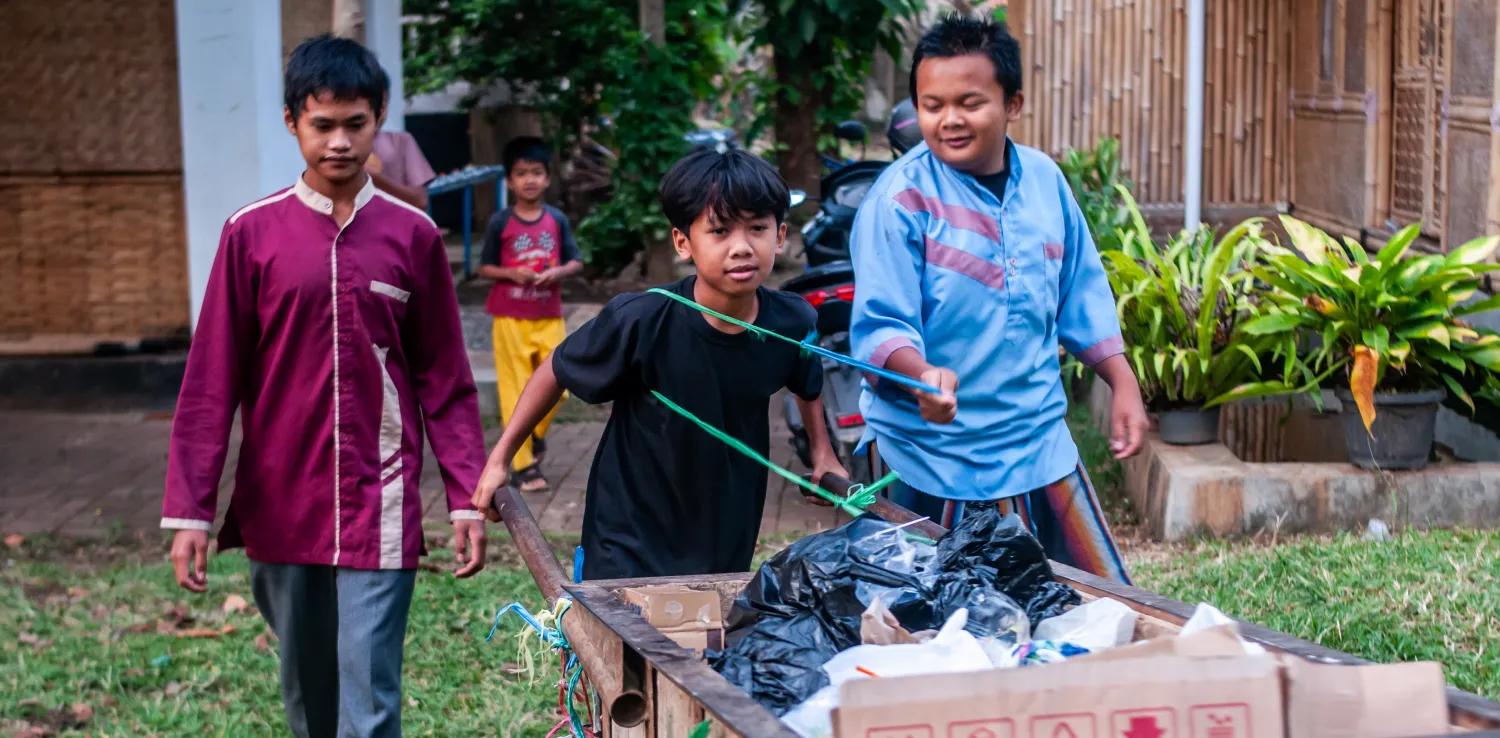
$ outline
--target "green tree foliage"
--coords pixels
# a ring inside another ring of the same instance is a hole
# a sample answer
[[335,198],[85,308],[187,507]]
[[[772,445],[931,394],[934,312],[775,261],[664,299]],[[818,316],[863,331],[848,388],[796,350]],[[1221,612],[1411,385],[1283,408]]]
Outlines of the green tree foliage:
[[[883,46],[895,59],[902,59],[900,20],[914,17],[924,6],[923,0],[764,0],[746,16],[744,29],[755,47],[770,47],[773,52],[774,79],[762,81],[762,97],[775,103],[752,127],[751,138],[772,118],[778,141],[777,164],[793,187],[815,189],[821,173],[820,151],[836,145],[830,131],[837,123],[853,116],[863,103],[865,83],[875,51]],[[746,0],[739,0],[737,11],[746,6]]]

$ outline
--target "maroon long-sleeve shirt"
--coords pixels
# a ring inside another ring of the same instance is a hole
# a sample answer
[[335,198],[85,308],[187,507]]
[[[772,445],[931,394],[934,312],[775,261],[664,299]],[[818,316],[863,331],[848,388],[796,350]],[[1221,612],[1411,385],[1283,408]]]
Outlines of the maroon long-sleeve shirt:
[[424,426],[443,474],[451,519],[480,519],[469,500],[485,458],[475,387],[468,361],[448,259],[438,230],[425,214],[367,183],[356,198],[356,212],[342,229],[332,220],[333,202],[298,179],[297,185],[241,209],[225,225],[201,309],[172,428],[162,527],[210,530],[234,413],[240,409],[243,439],[232,498],[219,537],[220,549],[243,545],[249,557],[262,562],[333,565],[363,569],[413,568],[424,551],[419,490]]

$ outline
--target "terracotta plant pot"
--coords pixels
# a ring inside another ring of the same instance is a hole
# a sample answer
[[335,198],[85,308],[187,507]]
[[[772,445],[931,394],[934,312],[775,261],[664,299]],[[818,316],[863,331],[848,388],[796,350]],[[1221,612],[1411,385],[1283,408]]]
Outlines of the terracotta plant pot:
[[1163,442],[1174,445],[1203,445],[1217,442],[1220,419],[1220,408],[1204,409],[1200,407],[1189,407],[1162,411],[1158,415],[1158,429]]
[[1345,441],[1350,462],[1367,470],[1412,470],[1424,468],[1428,464],[1435,435],[1436,413],[1446,393],[1442,390],[1408,393],[1375,394],[1376,418],[1368,433],[1364,425],[1352,394],[1346,389],[1337,389],[1336,394],[1343,406],[1342,411]]

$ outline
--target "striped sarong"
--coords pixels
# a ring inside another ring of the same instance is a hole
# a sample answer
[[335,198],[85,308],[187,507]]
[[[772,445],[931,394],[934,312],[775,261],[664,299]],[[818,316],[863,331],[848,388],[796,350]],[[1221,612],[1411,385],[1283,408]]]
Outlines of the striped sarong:
[[[988,503],[971,504],[995,504],[1003,514],[1017,514],[1038,539],[1050,559],[1122,583],[1131,584],[1131,580],[1113,539],[1096,494],[1084,468],[1080,465],[1064,479],[1028,493]],[[966,503],[929,495],[898,482],[889,489],[891,501],[950,529],[962,519]]]

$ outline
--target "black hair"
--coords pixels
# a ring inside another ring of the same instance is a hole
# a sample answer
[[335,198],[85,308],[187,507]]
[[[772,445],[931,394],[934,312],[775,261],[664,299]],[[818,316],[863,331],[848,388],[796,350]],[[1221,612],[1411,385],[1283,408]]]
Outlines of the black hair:
[[951,14],[943,18],[923,35],[914,49],[910,71],[910,96],[914,103],[918,100],[917,71],[922,60],[929,58],[950,58],[973,54],[982,54],[993,63],[996,81],[1004,91],[1007,100],[1022,90],[1022,63],[1019,43],[1009,32],[1005,23],[988,19]]
[[502,163],[507,173],[512,172],[517,162],[528,162],[541,163],[550,175],[551,152],[549,148],[541,138],[529,136],[513,138],[505,146],[502,153]]
[[733,222],[771,215],[779,225],[785,220],[790,204],[790,194],[787,184],[777,170],[762,158],[744,150],[732,148],[722,153],[712,146],[702,145],[695,148],[674,164],[661,182],[660,195],[663,211],[674,228],[687,233],[692,223],[704,212],[722,221]]
[[357,42],[325,33],[305,40],[294,49],[287,63],[284,81],[284,102],[294,121],[298,119],[308,98],[329,92],[336,100],[346,101],[363,99],[368,100],[377,119],[382,115],[389,88],[389,77],[380,66],[373,53]]

